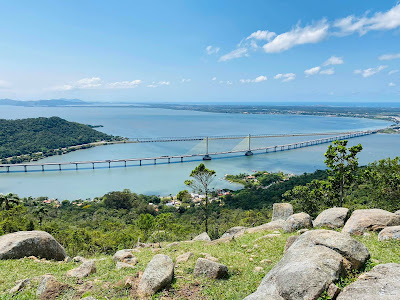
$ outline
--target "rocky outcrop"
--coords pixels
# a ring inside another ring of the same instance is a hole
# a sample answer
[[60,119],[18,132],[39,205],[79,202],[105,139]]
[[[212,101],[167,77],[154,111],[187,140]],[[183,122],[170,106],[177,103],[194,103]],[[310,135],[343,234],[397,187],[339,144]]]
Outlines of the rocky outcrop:
[[226,278],[228,275],[228,267],[224,265],[207,259],[202,258],[198,258],[200,259],[197,259],[194,271],[194,276],[204,276],[208,277],[212,279],[217,279]]
[[380,233],[379,232],[378,239],[379,241],[392,240],[390,239],[400,240],[400,226],[392,226],[384,228]]
[[70,288],[70,286],[66,284],[63,284],[57,281],[57,279],[52,275],[48,274],[42,276],[39,283],[36,294],[39,299],[54,299],[58,297],[62,292]]
[[391,226],[396,226],[400,225],[400,215],[395,214],[381,209],[362,209],[354,211],[349,219],[346,223],[342,231],[342,232],[357,235],[362,235],[366,231],[379,231],[386,227]]
[[80,278],[88,277],[91,273],[92,274],[96,272],[96,266],[94,260],[86,260],[78,267],[74,269],[70,270],[66,273],[66,276]]
[[211,239],[207,233],[205,232],[202,233],[193,238],[192,241],[211,241]]
[[289,203],[274,203],[273,206],[273,213],[271,221],[281,220],[286,221],[293,213],[293,206]]
[[340,276],[344,275],[346,267],[350,269],[357,269],[361,268],[369,257],[369,253],[366,247],[346,234],[328,230],[313,230],[303,234],[295,241],[275,267],[266,275],[255,293],[246,298],[246,300],[255,299],[267,299],[267,296],[281,297],[287,300],[317,299],[332,283],[338,280]]
[[135,265],[138,263],[138,259],[133,255],[133,249],[124,249],[116,252],[113,256],[113,261],[118,262],[126,263],[128,264]]
[[349,210],[348,208],[339,207],[335,207],[333,208],[327,209],[320,213],[314,221],[313,224],[314,227],[326,227],[332,229],[340,228],[343,227],[346,221],[348,216]]
[[172,281],[174,274],[174,264],[171,258],[166,255],[160,254],[154,256],[147,266],[139,283],[138,287],[138,291],[139,295],[143,296],[147,296],[152,295],[163,288],[169,285]]
[[67,256],[65,249],[48,233],[43,231],[21,231],[0,236],[0,259],[16,259],[31,256],[61,261],[65,259]]
[[400,299],[400,264],[389,263],[376,266],[370,271],[359,276],[359,278],[353,283],[345,287],[336,300],[352,300],[356,299],[369,300],[374,300],[378,299],[387,300],[396,300]]
[[230,237],[233,236],[237,235],[237,234],[242,232],[248,227],[240,226],[236,226],[238,227],[233,227],[227,230],[221,237],[222,238]]
[[296,214],[292,215],[285,221],[283,229],[287,233],[293,232],[304,228],[312,228],[312,222],[311,217],[307,214],[303,212]]

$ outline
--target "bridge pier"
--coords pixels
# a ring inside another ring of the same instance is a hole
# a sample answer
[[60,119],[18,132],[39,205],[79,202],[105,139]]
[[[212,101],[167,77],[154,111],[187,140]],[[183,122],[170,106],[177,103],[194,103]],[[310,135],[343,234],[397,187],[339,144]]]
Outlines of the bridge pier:
[[181,162],[183,162],[183,157],[181,157]]
[[111,167],[110,164],[112,162],[108,161],[108,163],[109,169]]
[[143,161],[139,160],[140,164],[140,166],[142,166],[142,162]]
[[74,164],[76,165],[76,170],[78,170],[78,164]]
[[7,167],[7,173],[11,172],[10,171],[10,167],[8,165]]
[[44,165],[40,166],[42,167],[42,172],[44,172]]
[[154,159],[154,165],[156,165],[156,159]]
[[59,164],[59,171],[61,171],[61,164]]
[[94,171],[94,163],[92,163],[92,168]]
[[170,158],[168,158],[168,163],[170,163]]
[[28,166],[24,165],[24,171],[27,172],[27,167]]
[[126,168],[127,164],[126,159],[124,162],[124,165]]

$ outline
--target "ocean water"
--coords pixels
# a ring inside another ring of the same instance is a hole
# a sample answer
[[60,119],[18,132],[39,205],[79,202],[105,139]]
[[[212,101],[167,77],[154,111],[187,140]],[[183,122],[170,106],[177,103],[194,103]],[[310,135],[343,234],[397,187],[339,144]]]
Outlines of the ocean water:
[[[59,116],[68,120],[93,125],[104,125],[99,130],[111,134],[133,138],[138,137],[213,136],[258,134],[342,132],[386,127],[389,123],[384,121],[363,119],[309,116],[224,114],[144,108],[125,107],[1,107],[0,118],[12,119],[43,116]],[[0,193],[12,192],[24,196],[48,196],[54,198],[70,200],[92,198],[109,192],[126,188],[138,193],[161,195],[174,194],[185,188],[184,180],[188,178],[190,171],[202,161],[200,157],[183,162],[173,160],[170,164],[158,162],[156,166],[150,160],[141,166],[136,163],[131,163],[126,167],[121,164],[115,164],[111,169],[106,165],[99,165],[93,170],[91,165],[79,166],[79,171],[73,166],[66,167],[60,172],[57,167],[46,167],[47,171],[43,172],[39,169],[26,173],[17,169],[9,173],[0,173]],[[250,173],[257,170],[278,171],[299,174],[325,168],[324,156],[328,143],[316,146],[281,152],[257,153],[249,158],[241,154],[218,156],[206,162],[207,166],[217,172],[214,188],[238,188],[238,185],[228,183],[223,178],[224,174]],[[102,146],[74,152],[65,155],[51,157],[41,160],[45,162],[79,161],[94,160],[137,158],[170,155],[205,153],[205,141],[192,141],[191,142],[128,144]],[[400,155],[400,135],[375,134],[368,136],[351,139],[350,144],[362,143],[364,149],[360,155],[360,163],[364,164],[387,157],[394,157]],[[237,149],[247,149],[248,139],[234,139],[232,140],[210,140],[209,147],[210,152]],[[269,146],[310,139],[310,137],[277,137],[273,138],[252,139],[251,143],[253,147]],[[319,137],[314,135],[311,139]]]

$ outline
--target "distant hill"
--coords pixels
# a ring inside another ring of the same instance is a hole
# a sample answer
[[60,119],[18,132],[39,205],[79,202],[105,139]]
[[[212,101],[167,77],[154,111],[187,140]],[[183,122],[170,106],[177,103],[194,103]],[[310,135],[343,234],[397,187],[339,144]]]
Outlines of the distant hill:
[[82,105],[86,105],[90,104],[90,103],[77,99],[61,99],[39,100],[35,100],[23,101],[8,99],[0,99],[0,105],[17,106],[29,107],[42,106],[61,106]]
[[10,120],[0,119],[0,159],[13,156],[31,154],[39,152],[48,153],[55,149],[96,142],[101,141],[111,141],[119,138],[98,131],[86,125],[68,121],[58,117],[47,118],[41,117],[39,118],[34,118],[14,120]]

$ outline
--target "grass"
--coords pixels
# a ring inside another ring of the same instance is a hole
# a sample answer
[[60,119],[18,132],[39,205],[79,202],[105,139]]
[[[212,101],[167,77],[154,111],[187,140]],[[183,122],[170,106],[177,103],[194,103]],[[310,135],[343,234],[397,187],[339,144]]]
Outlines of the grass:
[[[234,240],[214,245],[202,242],[184,243],[171,247],[163,247],[155,252],[151,249],[143,249],[136,255],[139,261],[134,269],[128,269],[116,270],[111,256],[102,256],[92,257],[96,260],[97,272],[77,284],[77,280],[64,276],[67,271],[78,266],[77,263],[37,262],[30,259],[8,260],[0,261],[0,299],[36,299],[35,293],[40,275],[52,273],[60,282],[67,283],[76,288],[63,295],[60,299],[70,299],[82,294],[82,296],[93,296],[99,299],[130,299],[135,298],[131,290],[124,287],[120,280],[144,270],[147,264],[156,253],[162,253],[168,255],[175,261],[176,257],[186,252],[192,252],[193,256],[186,263],[180,263],[175,266],[175,278],[170,288],[156,294],[152,299],[242,299],[256,290],[263,277],[283,256],[283,251],[286,240],[291,234],[282,234],[276,237],[267,238],[255,241],[259,237],[271,232],[261,232],[252,234],[246,234]],[[371,233],[368,237],[355,237],[367,246],[371,254],[371,259],[366,266],[365,271],[369,270],[377,264],[393,262],[400,263],[400,241],[378,242],[377,234]],[[229,269],[229,278],[222,280],[212,280],[192,275],[197,258],[204,257],[204,252],[212,256],[218,258],[220,263],[227,265]],[[8,294],[8,290],[14,286],[16,281],[25,278],[33,279],[31,286],[16,296],[12,297]],[[346,279],[341,280],[337,285],[344,286],[355,280],[358,275],[357,273]],[[86,284],[92,284],[93,288],[85,292],[75,292],[83,289]],[[264,267],[262,272],[254,272],[254,268],[258,266]],[[261,263],[262,260],[271,260],[267,263]]]

